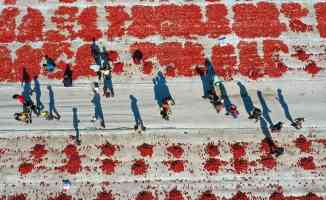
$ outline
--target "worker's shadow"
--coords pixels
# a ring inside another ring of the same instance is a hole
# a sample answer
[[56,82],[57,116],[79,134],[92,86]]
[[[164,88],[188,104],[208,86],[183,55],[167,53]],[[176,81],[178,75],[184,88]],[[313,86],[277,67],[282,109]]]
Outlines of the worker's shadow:
[[266,121],[263,117],[260,117],[260,126],[261,130],[265,137],[266,138],[272,138],[271,133],[270,135],[269,127]]
[[203,91],[204,97],[208,97],[213,86],[213,81],[214,75],[215,73],[211,62],[207,59],[205,61],[205,65],[207,68],[207,73],[203,74],[200,72],[199,71],[197,72],[200,76],[203,88]]
[[114,97],[114,92],[112,78],[112,74],[110,73],[109,75],[105,75],[103,78],[104,84],[104,90],[107,90],[107,88],[110,92],[110,97]]
[[292,124],[294,123],[293,119],[289,110],[289,108],[282,93],[282,90],[281,89],[277,89],[277,98],[276,98],[280,103],[282,107],[286,117]]
[[267,123],[263,117],[260,117],[260,124],[261,130],[265,137],[265,139],[270,149],[270,154],[275,154],[276,158],[284,153],[284,148],[280,147],[277,146],[274,142],[271,134],[270,133]]
[[47,87],[49,94],[49,114],[52,118],[52,115],[55,119],[59,120],[61,117],[56,108],[55,101],[54,93],[51,85],[48,85]]
[[254,108],[254,106],[252,100],[247,91],[246,87],[240,82],[238,82],[237,85],[239,86],[240,90],[240,95],[244,104],[246,112],[247,112],[249,116],[251,112]]
[[129,97],[131,101],[131,108],[134,118],[136,127],[137,126],[145,127],[144,126],[143,121],[141,117],[141,115],[139,111],[139,108],[137,102],[138,101],[136,97],[132,95],[129,96]]
[[162,72],[158,72],[157,76],[154,79],[153,77],[154,91],[154,97],[157,102],[158,105],[161,106],[165,98],[168,97],[172,99],[174,101],[173,97],[172,96],[166,83],[166,80]]
[[22,85],[23,89],[22,94],[28,102],[29,101],[31,100],[32,91],[31,84],[31,80],[30,76],[27,71],[26,68],[23,68],[22,77]]
[[223,99],[224,105],[225,108],[227,113],[231,112],[230,111],[230,110],[232,103],[227,93],[227,91],[223,83],[221,83],[223,82],[219,83],[219,87],[221,94],[221,98]]
[[266,119],[269,124],[269,127],[273,126],[273,123],[271,118],[269,114],[271,111],[268,107],[264,98],[261,91],[257,91],[257,95],[259,100],[262,107],[262,114],[265,119]]
[[42,102],[41,101],[41,90],[40,83],[38,79],[38,76],[35,76],[34,79],[34,88],[33,90],[35,94],[36,104],[38,111],[42,111],[44,108],[44,106]]
[[104,121],[104,116],[101,104],[101,100],[100,95],[99,93],[94,91],[94,95],[91,101],[93,103],[94,107],[95,116],[96,120],[100,119],[103,123]]
[[73,107],[73,125],[76,135],[76,143],[79,145],[81,142],[80,137],[79,126],[80,120],[78,118],[77,108],[75,107]]

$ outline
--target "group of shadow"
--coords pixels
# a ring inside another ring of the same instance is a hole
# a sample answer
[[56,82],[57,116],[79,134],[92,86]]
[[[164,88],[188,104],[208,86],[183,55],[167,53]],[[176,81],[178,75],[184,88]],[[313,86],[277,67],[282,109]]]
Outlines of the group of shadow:
[[[157,76],[153,80],[154,97],[157,103],[161,117],[165,120],[169,120],[172,113],[171,106],[175,105],[175,102],[166,83],[166,80],[162,72],[158,72]],[[104,116],[101,104],[100,85],[102,84],[98,82],[93,82],[91,85],[92,90],[94,95],[91,101],[94,106],[94,111],[95,115],[93,116],[91,122],[95,122],[99,121],[101,128],[105,128],[105,123]],[[129,95],[130,100],[131,104],[130,103],[131,108],[134,118],[135,123],[134,128],[137,131],[145,131],[147,127],[145,127],[139,110],[137,98],[133,95]],[[103,91],[103,96],[105,96],[105,91]],[[113,91],[113,84],[112,86],[111,85]]]
[[[95,96],[96,96],[99,90],[100,82],[103,86],[103,96],[108,97],[114,97],[114,92],[112,80],[112,69],[110,65],[110,60],[108,53],[104,45],[101,49],[96,43],[96,41],[94,38],[91,47],[91,54],[95,62],[98,67],[98,71],[97,72],[99,83],[95,82],[92,85]],[[165,78],[162,72],[159,72],[155,78],[153,79],[154,89],[155,98],[160,109],[160,114],[164,120],[169,120],[172,113],[171,105],[175,105],[175,102],[171,95],[169,90],[166,84]],[[141,119],[140,115],[136,112],[135,117],[135,129],[139,128],[143,130],[145,129]],[[132,57],[135,63],[139,63],[143,60],[143,55],[140,50],[136,50]],[[136,98],[131,95],[130,97],[131,101],[136,103]],[[94,117],[94,121],[99,118],[96,116],[100,116],[103,114],[96,114]],[[102,123],[101,122],[103,128],[105,127],[103,118],[101,119]],[[96,97],[93,101],[98,102],[99,97]],[[96,103],[97,107],[101,107]],[[102,113],[98,111],[94,113]],[[136,111],[138,110],[136,109],[131,109]],[[100,79],[103,77],[103,80]],[[131,105],[135,105],[134,103]]]
[[[45,110],[45,107],[41,101],[41,88],[40,83],[37,76],[33,77],[34,84],[34,88],[32,88],[31,83],[32,81],[26,69],[24,67],[23,72],[23,79],[22,83],[23,89],[22,94],[15,94],[12,96],[14,100],[15,99],[19,100],[23,107],[23,111],[14,113],[14,118],[19,121],[22,121],[26,123],[32,123],[32,112],[38,117],[42,117],[48,120],[54,120],[52,119],[60,120],[61,117],[56,108],[55,104],[55,100],[54,93],[52,89],[51,85],[47,85],[47,87],[49,98],[49,104],[48,110]],[[33,94],[35,94],[36,105],[32,99]]]
[[[49,110],[45,112],[44,107],[41,101],[41,90],[39,81],[37,76],[33,78],[34,82],[34,89],[31,88],[31,78],[24,67],[22,80],[23,90],[21,95],[17,94],[12,97],[18,99],[20,95],[24,98],[23,107],[23,112],[13,114],[16,120],[23,121],[27,123],[32,123],[32,111],[39,117],[40,116],[48,120],[60,119],[61,117],[56,108],[54,94],[51,85],[47,86],[49,97]],[[103,96],[107,97],[114,97],[114,93],[112,79],[112,71],[108,54],[104,46],[102,51],[93,39],[91,47],[91,53],[99,69],[97,73],[99,82],[93,82],[91,86],[94,94],[91,101],[94,106],[94,115],[91,120],[93,123],[99,121],[102,128],[105,128],[105,123],[104,116],[101,104],[101,97],[98,86],[103,85]],[[236,118],[240,115],[236,105],[232,103],[227,93],[225,86],[215,73],[211,63],[207,58],[204,68],[197,69],[201,79],[204,93],[203,98],[208,99],[219,114],[224,107],[226,111],[226,115],[230,115]],[[263,133],[264,133],[273,153],[277,156],[282,154],[284,150],[274,144],[270,132],[280,132],[284,123],[282,122],[273,123],[269,115],[270,111],[265,101],[261,91],[257,91],[257,95],[260,102],[262,110],[254,105],[244,85],[240,82],[238,82],[241,97],[245,106],[245,109],[249,116],[248,118],[252,119],[256,122],[260,121],[260,125]],[[154,96],[158,106],[161,117],[165,120],[169,120],[172,113],[171,106],[175,105],[175,102],[166,83],[166,79],[160,70],[153,80]],[[282,93],[281,89],[277,89],[277,99],[280,103],[284,111],[287,118],[296,129],[302,128],[302,124],[305,118],[299,118],[293,119],[289,111],[288,106]],[[131,102],[130,106],[133,113],[135,123],[134,130],[144,131],[146,128],[141,117],[137,103],[137,98],[131,94],[129,97]],[[67,64],[63,79],[64,86],[68,87],[72,86],[72,71]],[[80,121],[78,119],[77,108],[73,107],[73,125],[76,131],[77,141],[79,141],[79,130],[78,125]],[[55,63],[47,56],[45,56],[46,62],[44,66],[50,73],[55,69]],[[142,56],[141,52],[136,51],[132,59],[141,60]],[[31,97],[35,93],[36,105]]]
[[[268,107],[266,102],[261,91],[257,91],[258,98],[261,105],[261,109],[254,105],[253,101],[249,95],[245,86],[240,82],[237,83],[240,89],[240,95],[244,104],[246,111],[248,115],[248,119],[254,120],[256,122],[260,121],[260,126],[262,131],[265,136],[266,140],[270,146],[272,153],[274,153],[278,156],[284,153],[284,149],[275,145],[271,136],[270,132],[280,132],[284,124],[284,123],[280,121],[276,123],[273,122],[269,114],[271,111]],[[214,71],[211,63],[206,59],[204,68],[196,69],[200,76],[202,82],[204,94],[203,98],[208,98],[215,109],[219,113],[224,107],[226,111],[226,115],[231,114],[235,119],[239,114],[236,105],[232,103],[228,95],[225,87],[222,81],[215,81],[217,76]],[[305,119],[301,117],[293,119],[290,113],[288,106],[282,93],[282,89],[277,89],[277,99],[281,105],[284,111],[286,117],[290,122],[293,127],[300,130]]]

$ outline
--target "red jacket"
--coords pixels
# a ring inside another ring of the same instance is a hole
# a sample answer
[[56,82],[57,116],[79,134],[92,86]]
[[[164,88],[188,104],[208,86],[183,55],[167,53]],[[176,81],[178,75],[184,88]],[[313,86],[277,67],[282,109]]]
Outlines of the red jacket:
[[17,99],[19,103],[21,103],[23,106],[25,102],[25,97],[23,95],[19,95]]

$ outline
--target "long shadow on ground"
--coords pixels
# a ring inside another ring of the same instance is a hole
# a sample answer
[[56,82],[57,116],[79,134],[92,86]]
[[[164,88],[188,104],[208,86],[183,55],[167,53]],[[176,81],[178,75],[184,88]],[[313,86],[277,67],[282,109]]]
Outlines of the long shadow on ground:
[[138,101],[136,97],[132,95],[128,96],[130,97],[131,102],[130,106],[131,104],[131,108],[134,118],[136,127],[137,126],[139,126],[144,127],[143,120],[142,120],[138,105],[137,103]]
[[273,124],[272,120],[269,114],[271,111],[268,107],[261,91],[257,91],[257,95],[259,100],[262,107],[262,114],[265,119],[266,119],[269,124],[269,126],[272,126]]
[[49,84],[47,87],[47,88],[49,92],[49,112],[50,116],[52,116],[57,119],[61,119],[59,118],[61,117],[56,108],[55,101],[54,93],[52,88]]
[[281,89],[277,89],[277,99],[280,103],[282,107],[286,117],[291,123],[294,123],[293,119],[289,110],[289,108],[282,93],[282,90]]
[[164,99],[167,97],[169,97],[174,100],[166,83],[166,80],[162,72],[158,72],[158,75],[153,79],[154,89],[154,97],[157,102],[157,103],[161,108]]
[[237,85],[239,86],[240,90],[240,95],[244,104],[246,112],[247,112],[249,116],[251,112],[254,108],[254,106],[252,100],[247,91],[246,87],[240,82],[238,82]]
[[223,99],[224,105],[225,108],[227,113],[231,112],[230,111],[230,110],[232,103],[227,93],[227,91],[223,83],[220,83],[219,86],[221,94],[221,98]]

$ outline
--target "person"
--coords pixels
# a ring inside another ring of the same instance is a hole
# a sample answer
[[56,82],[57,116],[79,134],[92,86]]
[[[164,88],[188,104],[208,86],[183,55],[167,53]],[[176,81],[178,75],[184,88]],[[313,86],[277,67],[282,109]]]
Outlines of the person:
[[79,130],[79,126],[80,120],[78,119],[77,108],[75,107],[72,108],[73,112],[73,126],[75,130],[76,135],[75,137],[75,141],[77,145],[81,145],[80,134]]
[[22,77],[22,81],[21,85],[23,85],[25,83],[30,83],[31,81],[30,75],[29,74],[26,68],[24,67],[23,66]]
[[48,85],[47,87],[49,94],[49,118],[53,119],[53,118],[57,120],[60,120],[61,117],[56,108],[55,103],[54,93],[51,85]]
[[279,122],[271,126],[271,132],[280,132],[283,126],[283,122]]
[[239,115],[240,114],[238,110],[237,111],[237,106],[233,104],[231,104],[229,110],[226,114],[227,115],[231,114],[234,118],[237,118]]
[[163,119],[168,120],[169,120],[169,116],[172,112],[170,108],[170,103],[174,105],[175,104],[173,100],[171,101],[172,98],[170,97],[165,97],[160,108],[161,112],[160,113]]
[[224,104],[223,103],[223,99],[222,99],[217,96],[214,97],[214,98],[210,100],[210,101],[214,107],[218,114],[219,112],[220,114],[220,112],[223,108]]
[[34,87],[32,91],[34,94],[35,92],[36,104],[37,107],[39,113],[40,112],[44,109],[44,106],[42,102],[41,101],[41,88],[40,83],[38,79],[38,76],[34,76]]
[[134,118],[135,122],[134,129],[136,131],[145,131],[146,129],[146,127],[145,127],[142,119],[141,116],[138,106],[137,101],[138,101],[136,97],[132,95],[129,95],[129,97],[131,101],[131,108]]
[[271,151],[270,152],[271,154],[275,154],[276,157],[278,157],[284,153],[284,148],[282,147],[278,147],[274,142],[271,137],[266,137],[267,144],[269,145]]
[[256,121],[257,123],[260,118],[262,114],[262,111],[258,108],[254,107],[250,114],[249,115],[248,119],[255,119],[255,123]]
[[297,129],[301,129],[302,127],[303,121],[304,123],[304,118],[296,118],[292,124],[292,126],[293,126]]
[[24,122],[28,124],[28,123],[32,123],[31,116],[30,118],[30,113],[26,112],[22,112],[18,113],[14,113],[14,116],[15,120]]
[[99,86],[97,82],[93,82],[91,85],[92,89],[94,95],[91,101],[91,102],[94,106],[94,110],[95,114],[92,118],[91,122],[95,122],[99,120],[102,128],[106,128],[105,127],[104,115],[102,109],[100,96],[98,92],[99,89],[98,88]]
[[223,99],[221,99],[217,94],[216,96],[216,91],[213,89],[211,89],[208,93],[208,99],[209,99],[211,104],[213,105],[215,109],[218,113],[222,110],[224,105],[223,103]]
[[103,83],[104,81],[103,88],[103,96],[108,97],[106,98],[110,97],[114,97],[114,93],[112,79],[112,72],[110,67],[108,66],[106,66],[102,71],[101,69],[103,76]]
[[218,75],[215,74],[213,77],[213,81],[212,79],[213,82],[212,87],[215,92],[215,93],[217,96],[221,96],[220,85],[220,84],[224,81],[220,79]]
[[105,69],[108,68],[110,69],[109,59],[107,50],[106,49],[104,45],[102,48],[102,52],[100,52],[101,62],[101,69]]
[[45,55],[45,64],[43,64],[43,68],[44,67],[46,71],[51,72],[53,72],[56,66],[56,65],[53,59],[51,58],[47,55]]
[[22,95],[15,94],[11,97],[14,99],[17,99],[19,103],[23,105],[23,112],[25,112],[29,113],[30,109],[31,110],[38,116],[39,116],[39,113],[37,108],[34,103],[31,99],[29,100],[28,100]]
[[91,47],[91,53],[94,59],[95,63],[99,66],[101,66],[101,54],[99,46],[96,43],[96,41],[94,37],[93,40]]
[[195,71],[196,69],[197,74],[199,74],[201,76],[205,76],[207,74],[208,70],[206,66],[196,66]]
[[72,85],[72,71],[69,64],[67,64],[64,74],[63,83],[65,88],[66,87],[71,87]]
[[133,60],[135,64],[141,64],[141,63],[143,59],[143,54],[138,48],[137,51],[136,49],[132,55]]

